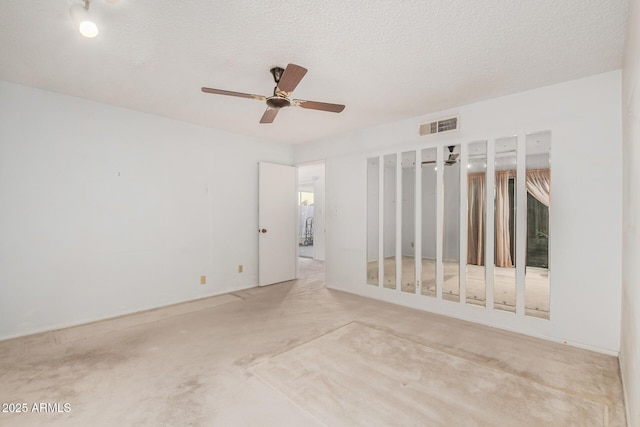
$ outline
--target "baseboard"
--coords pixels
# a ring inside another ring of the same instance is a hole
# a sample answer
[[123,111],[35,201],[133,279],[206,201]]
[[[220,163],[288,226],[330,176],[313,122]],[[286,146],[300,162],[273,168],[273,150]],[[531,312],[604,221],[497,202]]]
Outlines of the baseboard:
[[623,357],[621,352],[618,357],[618,361],[619,373],[621,381],[622,387],[624,404],[626,421],[626,426],[631,427],[630,422],[629,403],[626,384],[625,379],[624,381],[625,376],[623,374],[622,359]]
[[234,300],[242,300],[233,293],[257,287],[255,285],[251,285],[232,290],[228,292],[190,299],[168,304],[97,319],[62,325],[57,325],[41,330],[0,338],[0,342],[50,333],[56,333],[56,342],[68,342],[118,330],[129,328],[164,319],[194,312],[213,307]]
[[[446,312],[434,311],[427,308],[416,305],[405,304],[400,301],[390,301],[365,292],[359,292],[356,290],[327,285],[328,288],[363,297],[368,298],[387,303],[422,311],[428,313],[460,320],[471,323],[519,334],[581,349],[611,356],[618,357],[619,352],[605,348],[598,347],[583,343],[569,340],[556,338],[542,333],[537,333],[518,328],[509,327],[495,322],[485,321],[476,317],[474,318],[467,317],[464,313]],[[544,322],[548,322],[547,320],[537,319],[532,317],[526,321],[535,322],[539,321]],[[480,308],[471,305],[467,305],[471,311]],[[500,314],[510,315],[512,314],[501,313]]]

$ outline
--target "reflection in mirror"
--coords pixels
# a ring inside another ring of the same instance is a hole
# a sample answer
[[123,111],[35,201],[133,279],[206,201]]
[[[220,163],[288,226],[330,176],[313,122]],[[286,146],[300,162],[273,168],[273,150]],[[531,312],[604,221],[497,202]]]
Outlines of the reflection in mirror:
[[437,221],[436,217],[437,209],[437,194],[436,169],[437,149],[435,148],[421,150],[421,228],[422,232],[421,241],[421,260],[422,264],[421,269],[421,295],[436,297],[436,255],[437,233],[436,229]]
[[526,249],[525,288],[525,315],[549,319],[549,264],[548,260],[549,234],[550,184],[550,152],[551,136],[550,132],[535,133],[526,136],[526,186],[527,192]]
[[383,196],[383,237],[384,258],[383,267],[383,287],[391,289],[396,289],[396,158],[396,154],[384,155],[384,179],[383,183],[384,187]]
[[515,313],[516,309],[515,238],[516,222],[516,191],[517,137],[497,139],[495,145],[495,218],[494,259],[495,263],[494,274],[494,308]]
[[379,158],[376,157],[367,159],[367,283],[375,286],[379,285],[378,263],[379,247],[379,167]]
[[402,259],[401,284],[401,290],[405,292],[416,293],[415,266],[415,188],[416,166],[416,151],[404,152],[401,157],[402,177],[402,233],[401,237]]
[[459,302],[460,287],[459,274],[460,262],[459,258],[460,226],[460,145],[444,147],[443,156],[444,154],[443,162],[444,166],[443,173],[443,254],[443,280],[442,299]]
[[466,303],[485,306],[486,298],[485,271],[485,237],[486,215],[486,189],[487,145],[486,140],[469,144],[467,171],[467,249],[466,272]]

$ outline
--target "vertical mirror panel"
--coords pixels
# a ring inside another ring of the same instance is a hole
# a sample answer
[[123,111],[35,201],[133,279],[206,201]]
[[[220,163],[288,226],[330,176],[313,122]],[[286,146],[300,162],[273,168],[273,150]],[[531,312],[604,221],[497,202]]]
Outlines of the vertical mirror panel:
[[516,309],[516,276],[515,265],[516,257],[515,253],[516,221],[516,193],[517,137],[497,139],[495,145],[495,217],[494,228],[495,232],[494,243],[494,308],[515,313]]
[[437,186],[436,169],[437,149],[435,148],[421,150],[421,260],[421,279],[420,294],[427,296],[436,297],[436,288],[437,284],[436,273],[437,222]]
[[401,208],[402,216],[402,231],[401,240],[402,256],[401,289],[403,292],[416,293],[415,258],[415,186],[416,180],[416,151],[404,152],[401,157],[402,175],[402,204]]
[[367,159],[367,284],[379,286],[378,262],[379,250],[379,158],[376,157]]
[[469,144],[467,171],[467,244],[466,277],[466,303],[485,306],[486,302],[485,263],[486,196],[487,191],[486,186],[487,146],[486,140]]
[[551,179],[550,168],[550,157],[551,135],[549,131],[527,135],[526,140],[526,187],[527,191],[526,222],[526,257],[525,280],[525,315],[549,319],[549,298],[550,292],[549,269],[549,220]]
[[445,147],[443,153],[443,222],[443,252],[442,256],[443,262],[443,281],[442,298],[451,301],[460,301],[460,282],[459,278],[460,260],[460,177],[461,172],[460,163],[460,145]]
[[396,182],[397,178],[396,169],[396,154],[384,155],[384,173],[383,210],[383,222],[384,226],[383,245],[384,254],[383,271],[383,287],[391,289],[396,289],[396,210]]

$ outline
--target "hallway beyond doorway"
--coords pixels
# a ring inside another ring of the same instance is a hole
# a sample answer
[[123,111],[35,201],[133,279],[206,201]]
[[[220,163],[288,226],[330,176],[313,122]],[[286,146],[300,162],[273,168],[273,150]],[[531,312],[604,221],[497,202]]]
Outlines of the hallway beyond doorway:
[[326,262],[300,256],[298,259],[298,271],[297,278],[312,278],[324,281],[325,275],[325,263]]

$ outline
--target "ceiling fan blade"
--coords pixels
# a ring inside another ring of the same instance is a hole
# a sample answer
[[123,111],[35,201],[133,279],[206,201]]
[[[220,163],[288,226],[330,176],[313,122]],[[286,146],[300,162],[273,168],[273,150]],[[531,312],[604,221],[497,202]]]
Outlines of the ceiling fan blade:
[[267,108],[262,117],[260,121],[261,124],[265,124],[272,123],[277,115],[279,111],[278,109]]
[[290,93],[294,90],[305,75],[309,71],[305,68],[294,64],[288,64],[284,72],[277,85],[277,90],[286,93],[288,97]]
[[343,111],[346,105],[327,103],[313,101],[299,100],[295,99],[297,100],[293,100],[293,104],[299,106],[303,108],[339,113]]
[[450,161],[454,161],[458,159],[459,155],[460,154],[456,153],[450,155],[448,160]]
[[201,87],[202,92],[207,93],[223,95],[239,97],[260,100],[266,100],[265,96],[236,92],[217,89],[210,88],[206,87]]
[[421,163],[422,165],[429,164],[436,164],[436,163],[435,159],[434,161],[422,161]]

